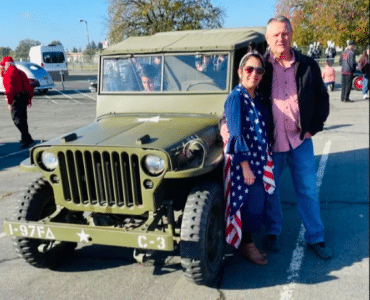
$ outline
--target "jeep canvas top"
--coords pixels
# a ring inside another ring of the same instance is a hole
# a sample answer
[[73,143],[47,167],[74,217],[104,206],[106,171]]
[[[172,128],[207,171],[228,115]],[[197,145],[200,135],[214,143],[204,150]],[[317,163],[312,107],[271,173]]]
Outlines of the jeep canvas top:
[[183,267],[188,278],[198,284],[210,284],[217,277],[223,260],[224,231],[223,180],[223,146],[218,127],[227,95],[238,82],[237,69],[241,58],[252,41],[256,43],[262,53],[265,49],[264,28],[236,28],[183,31],[160,33],[151,36],[131,37],[101,52],[98,71],[97,104],[97,115],[94,123],[31,148],[29,159],[21,163],[21,170],[40,172],[42,176],[30,185],[16,209],[16,219],[3,222],[6,233],[17,237],[16,249],[28,263],[37,267],[55,268],[65,259],[69,258],[78,243],[111,245],[134,248],[134,257],[141,263],[153,250],[172,251],[179,247]]

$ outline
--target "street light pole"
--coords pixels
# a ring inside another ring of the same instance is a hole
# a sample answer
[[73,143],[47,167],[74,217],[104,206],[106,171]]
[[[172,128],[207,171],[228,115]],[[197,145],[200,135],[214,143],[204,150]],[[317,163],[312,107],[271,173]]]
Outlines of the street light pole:
[[80,19],[79,22],[85,22],[86,26],[87,34],[88,45],[86,46],[89,47],[90,46],[89,37],[88,28],[87,21],[85,20]]

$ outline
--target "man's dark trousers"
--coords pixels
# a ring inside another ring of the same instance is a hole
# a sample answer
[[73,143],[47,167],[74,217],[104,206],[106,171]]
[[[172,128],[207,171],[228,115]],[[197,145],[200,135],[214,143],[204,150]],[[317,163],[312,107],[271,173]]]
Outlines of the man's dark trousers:
[[342,73],[342,84],[341,97],[341,101],[345,101],[344,102],[349,100],[349,97],[352,86],[353,74],[347,75],[343,75]]
[[14,123],[21,133],[21,142],[24,143],[28,143],[33,141],[33,140],[28,130],[27,115],[27,110],[28,100],[27,96],[23,95],[18,95],[13,98],[13,100],[11,114]]

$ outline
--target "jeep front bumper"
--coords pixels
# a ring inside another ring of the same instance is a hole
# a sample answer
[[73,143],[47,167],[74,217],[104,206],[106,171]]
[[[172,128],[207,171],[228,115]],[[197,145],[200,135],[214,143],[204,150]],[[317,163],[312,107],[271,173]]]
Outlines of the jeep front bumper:
[[169,230],[164,232],[159,230],[147,231],[145,227],[142,227],[129,231],[122,228],[104,227],[93,227],[88,225],[70,224],[51,222],[46,223],[38,222],[18,222],[4,221],[4,227],[7,235],[28,238],[39,239],[47,241],[61,241],[82,243],[89,244],[97,244],[155,250],[170,251],[174,250],[174,237]]

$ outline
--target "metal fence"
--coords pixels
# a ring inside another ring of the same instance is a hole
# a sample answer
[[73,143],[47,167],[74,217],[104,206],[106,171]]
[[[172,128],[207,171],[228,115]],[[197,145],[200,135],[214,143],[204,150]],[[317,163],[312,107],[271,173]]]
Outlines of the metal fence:
[[98,64],[99,58],[97,55],[91,56],[81,56],[83,55],[76,56],[68,55],[67,58],[67,62],[68,70],[69,72],[78,71],[97,71],[98,69]]

